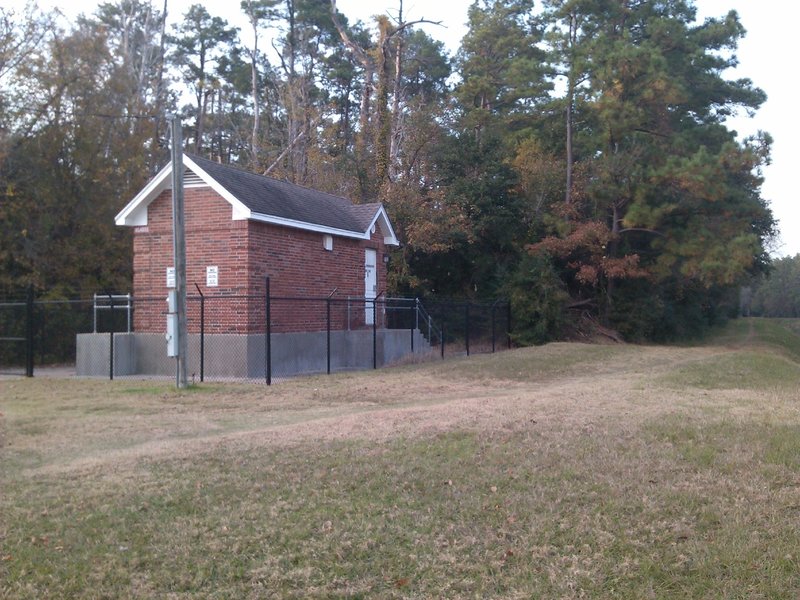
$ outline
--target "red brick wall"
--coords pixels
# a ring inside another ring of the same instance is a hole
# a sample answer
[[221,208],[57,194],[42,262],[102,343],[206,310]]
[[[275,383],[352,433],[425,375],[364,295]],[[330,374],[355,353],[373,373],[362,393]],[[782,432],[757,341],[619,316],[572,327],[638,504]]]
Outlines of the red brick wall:
[[[206,331],[210,333],[255,333],[264,331],[264,298],[265,277],[270,276],[272,297],[326,297],[337,287],[336,299],[364,296],[364,269],[365,247],[377,250],[378,291],[386,290],[386,270],[382,258],[385,250],[382,233],[378,229],[369,241],[334,236],[332,252],[323,248],[323,234],[253,221],[233,221],[231,205],[209,188],[187,188],[185,192],[187,267],[187,295],[197,295],[195,282],[206,297],[205,309]],[[165,331],[166,268],[173,264],[171,191],[167,190],[148,206],[148,225],[134,230],[134,295],[137,300],[133,327],[138,331]],[[320,331],[326,328],[325,302],[276,300],[272,307],[273,331]],[[364,326],[364,304],[356,303],[333,304],[332,327],[336,329]],[[187,309],[190,331],[199,331],[199,303],[190,301]],[[219,269],[219,287],[206,287],[206,267],[214,265]],[[221,295],[247,296],[247,298],[214,298]]]
[[[364,265],[366,248],[376,248],[378,260],[378,291],[385,290],[386,280],[385,266],[382,259],[384,248],[382,233],[377,230],[370,241],[334,236],[332,252],[323,248],[323,234],[257,222],[250,222],[250,288],[255,294],[263,295],[266,275],[270,277],[271,296],[278,298],[326,298],[336,289],[333,297],[336,301],[332,306],[332,329],[345,329],[348,324],[347,297],[364,298]],[[321,331],[326,329],[326,310],[324,302],[307,300],[301,301],[275,299],[271,308],[272,327],[274,332],[295,331]],[[350,304],[349,325],[353,329],[364,325],[363,302]],[[260,302],[254,306],[255,312],[251,314],[251,323],[263,323],[263,308]]]
[[[231,220],[231,206],[210,188],[186,188],[185,193],[185,207],[187,262],[187,294],[196,295],[195,283],[199,284],[205,295],[206,265],[217,265],[226,278],[220,277],[220,287],[213,289],[215,294],[246,294],[247,222]],[[165,331],[166,298],[168,291],[166,284],[166,269],[174,264],[173,251],[171,191],[167,190],[148,206],[148,226],[136,228],[134,234],[134,295],[137,300],[133,325],[137,331]],[[214,312],[220,312],[223,307],[208,305],[206,311],[207,323],[218,319]],[[231,319],[223,320],[222,330],[235,331]],[[187,311],[191,319],[194,311],[190,302]],[[189,331],[197,329],[199,323]]]

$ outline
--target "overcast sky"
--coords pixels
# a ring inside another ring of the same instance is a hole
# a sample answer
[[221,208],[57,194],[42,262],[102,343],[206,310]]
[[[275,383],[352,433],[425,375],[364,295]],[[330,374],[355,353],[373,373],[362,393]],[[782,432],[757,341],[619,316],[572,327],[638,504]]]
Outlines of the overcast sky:
[[[730,77],[748,77],[768,94],[768,100],[755,117],[741,115],[729,121],[729,127],[744,137],[760,130],[768,131],[774,138],[773,163],[765,169],[764,197],[769,200],[783,235],[773,253],[779,256],[800,254],[800,208],[793,173],[793,144],[800,140],[800,120],[793,109],[794,59],[800,48],[796,28],[800,15],[800,3],[782,0],[696,0],[699,18],[723,16],[730,9],[736,9],[748,33],[738,49],[739,67]],[[426,19],[442,22],[443,26],[425,25],[425,29],[431,36],[444,41],[451,53],[455,51],[465,31],[467,9],[472,0],[404,0],[404,15],[407,20]],[[337,0],[337,8],[352,21],[360,19],[369,24],[371,15],[387,11],[391,15],[395,14],[400,0]],[[245,42],[248,27],[239,10],[239,0],[203,0],[203,4],[212,15],[219,16],[240,27]],[[79,13],[92,13],[97,4],[97,0],[71,0],[67,3],[56,0],[38,0],[42,8],[57,6],[71,19]],[[176,21],[194,1],[188,0],[169,0],[168,9],[170,21]],[[21,7],[25,0],[3,0],[4,6]],[[162,7],[161,0],[153,3]]]

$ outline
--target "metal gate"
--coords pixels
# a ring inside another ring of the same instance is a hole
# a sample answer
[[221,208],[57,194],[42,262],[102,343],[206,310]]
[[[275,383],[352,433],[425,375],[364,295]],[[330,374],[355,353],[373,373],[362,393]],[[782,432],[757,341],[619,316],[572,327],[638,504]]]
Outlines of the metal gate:
[[33,298],[32,291],[29,291],[26,301],[0,303],[0,375],[33,376]]

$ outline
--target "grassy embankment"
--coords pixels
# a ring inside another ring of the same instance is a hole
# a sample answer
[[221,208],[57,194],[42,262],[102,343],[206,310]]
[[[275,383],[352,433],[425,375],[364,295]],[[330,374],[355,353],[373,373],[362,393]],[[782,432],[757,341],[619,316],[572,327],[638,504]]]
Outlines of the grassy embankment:
[[800,595],[800,342],[796,322],[736,321],[705,344],[688,348],[557,344],[493,355],[372,372],[303,379],[274,386],[208,385],[179,393],[163,382],[0,379],[0,597],[461,597],[786,598]]

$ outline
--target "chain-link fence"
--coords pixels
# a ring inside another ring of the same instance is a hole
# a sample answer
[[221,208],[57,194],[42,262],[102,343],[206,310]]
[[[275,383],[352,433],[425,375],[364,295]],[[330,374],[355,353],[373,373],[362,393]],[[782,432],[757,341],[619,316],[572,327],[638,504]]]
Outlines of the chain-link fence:
[[[490,304],[398,298],[276,297],[265,295],[203,295],[198,288],[197,294],[187,296],[187,370],[191,381],[250,380],[269,382],[299,375],[373,368],[454,355],[496,351],[508,347],[510,327],[508,303],[503,301]],[[24,300],[0,302],[0,375],[33,375],[34,368],[60,369],[62,374],[92,377],[122,378],[129,377],[176,377],[176,358],[167,356],[165,335],[168,304],[165,298],[101,294],[90,300]]]
[[473,354],[493,352],[511,347],[511,313],[509,301],[499,300],[489,303],[481,303],[452,300],[442,300],[431,299],[424,303],[433,321],[438,325],[443,340],[445,352],[451,354]]
[[0,304],[0,375],[32,375],[33,363],[33,357],[31,353],[33,346],[30,312],[33,306],[33,298],[31,294],[27,300],[8,301]]

